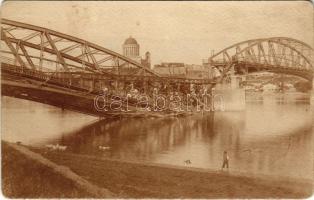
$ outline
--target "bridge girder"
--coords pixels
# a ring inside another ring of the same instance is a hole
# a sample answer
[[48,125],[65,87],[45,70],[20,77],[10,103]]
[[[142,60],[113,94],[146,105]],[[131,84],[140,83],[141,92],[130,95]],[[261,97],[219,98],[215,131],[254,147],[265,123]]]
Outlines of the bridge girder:
[[221,76],[223,77],[230,73],[230,68],[239,66],[239,62],[243,66],[258,68],[276,73],[291,74],[304,78],[310,81],[313,79],[314,68],[313,61],[313,48],[304,42],[292,38],[282,37],[274,37],[272,38],[266,38],[243,41],[230,46],[220,51],[209,58],[208,61],[209,65],[216,67],[222,73]]
[[121,74],[126,75],[141,75],[159,77],[159,74],[135,61],[115,52],[85,40],[45,28],[6,19],[1,19],[1,38],[5,43],[7,45],[2,45],[2,55],[6,54],[7,62],[20,66],[49,72],[54,71],[60,71],[73,72],[82,71],[101,74],[108,76],[112,76]]

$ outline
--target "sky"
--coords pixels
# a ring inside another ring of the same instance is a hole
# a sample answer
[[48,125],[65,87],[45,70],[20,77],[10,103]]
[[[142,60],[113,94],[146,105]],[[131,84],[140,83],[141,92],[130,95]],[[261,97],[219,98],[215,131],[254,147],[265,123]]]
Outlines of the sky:
[[250,39],[280,36],[294,38],[306,42],[313,47],[313,5],[307,1],[279,1],[265,2],[261,1],[213,2],[204,1],[178,2],[130,2],[122,1],[118,2],[102,1],[89,2],[77,1],[7,1],[2,4],[0,15],[4,18],[41,26],[81,38],[122,54],[122,45],[124,40],[130,36],[134,37],[140,45],[140,53],[143,57],[146,51],[151,51],[153,65],[162,62],[183,62],[189,64],[201,64],[202,60],[209,57],[211,50],[218,51],[235,43]]

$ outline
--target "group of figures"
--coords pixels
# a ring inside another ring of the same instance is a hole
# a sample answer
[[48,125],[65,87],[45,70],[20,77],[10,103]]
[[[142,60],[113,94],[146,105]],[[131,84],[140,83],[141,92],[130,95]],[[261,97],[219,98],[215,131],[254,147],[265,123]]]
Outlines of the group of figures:
[[[149,83],[143,84],[137,82],[135,83],[125,83],[120,85],[116,83],[107,85],[102,87],[98,92],[102,100],[105,99],[109,100],[114,101],[114,104],[128,103],[129,105],[136,106],[142,109],[149,111],[174,111],[178,112],[189,111],[212,111],[212,90],[211,85],[182,84],[171,83],[169,84],[164,83],[150,84]],[[119,109],[122,106],[118,106]]]

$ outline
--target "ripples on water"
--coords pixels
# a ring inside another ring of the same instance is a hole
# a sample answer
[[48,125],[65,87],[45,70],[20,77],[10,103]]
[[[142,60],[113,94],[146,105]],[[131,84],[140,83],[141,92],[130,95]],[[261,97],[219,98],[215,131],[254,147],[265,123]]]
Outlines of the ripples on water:
[[[13,142],[20,141],[26,144],[37,146],[42,146],[46,144],[57,143],[68,146],[68,150],[74,153],[89,154],[105,157],[130,160],[143,160],[152,162],[179,165],[184,165],[184,160],[190,159],[194,167],[208,168],[216,170],[221,168],[223,151],[227,150],[230,157],[230,169],[244,172],[270,174],[307,178],[312,177],[313,160],[312,151],[312,113],[311,106],[307,103],[277,103],[273,101],[247,104],[245,111],[229,112],[219,112],[204,115],[198,114],[192,116],[177,118],[147,119],[122,119],[98,121],[96,118],[62,110],[54,107],[27,101],[2,96],[2,139]],[[100,151],[97,146],[109,146],[110,150]]]

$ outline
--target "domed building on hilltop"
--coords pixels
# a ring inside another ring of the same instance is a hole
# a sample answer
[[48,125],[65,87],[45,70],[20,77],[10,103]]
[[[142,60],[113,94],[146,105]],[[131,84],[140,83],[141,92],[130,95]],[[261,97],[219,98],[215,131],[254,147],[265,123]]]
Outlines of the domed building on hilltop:
[[135,58],[139,57],[139,50],[140,46],[139,45],[135,39],[131,37],[130,37],[126,39],[123,45],[123,55],[128,57],[131,58]]
[[150,68],[151,66],[150,53],[148,52],[145,53],[145,59],[142,59],[140,55],[140,46],[134,38],[130,36],[130,37],[126,39],[122,46],[123,51],[123,55],[145,66],[145,67]]

